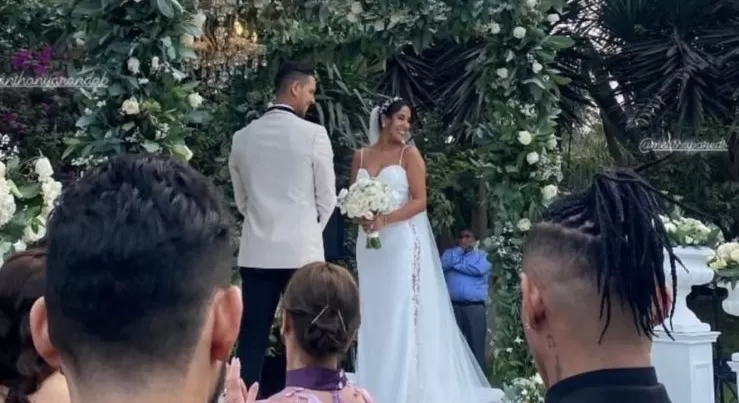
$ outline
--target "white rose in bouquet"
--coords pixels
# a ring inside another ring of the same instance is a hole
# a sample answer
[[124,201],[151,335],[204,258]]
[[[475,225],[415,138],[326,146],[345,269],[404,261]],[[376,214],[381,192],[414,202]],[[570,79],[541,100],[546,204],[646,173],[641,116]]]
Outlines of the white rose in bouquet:
[[[338,205],[341,213],[349,218],[356,219],[364,219],[371,220],[380,215],[388,212],[391,206],[392,192],[390,188],[382,182],[374,178],[360,178],[347,189],[342,189],[337,197],[338,201]],[[366,247],[369,249],[381,249],[381,244],[378,232],[367,233],[367,240]]]

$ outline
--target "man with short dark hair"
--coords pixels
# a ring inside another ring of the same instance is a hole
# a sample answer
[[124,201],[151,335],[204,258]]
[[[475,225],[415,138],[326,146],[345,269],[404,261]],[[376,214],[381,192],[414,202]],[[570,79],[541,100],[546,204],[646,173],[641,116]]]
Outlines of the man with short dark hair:
[[316,78],[313,65],[302,62],[288,62],[280,67],[275,82],[277,88],[276,101],[261,117],[234,134],[229,164],[236,204],[244,219],[238,261],[242,278],[245,313],[237,353],[242,363],[242,376],[247,384],[257,382],[260,377],[271,326],[278,302],[293,272],[308,263],[325,260],[322,234],[336,206],[336,187],[331,144],[326,129],[302,118],[315,102]]
[[486,345],[487,327],[486,306],[490,278],[492,266],[484,252],[475,249],[476,237],[472,230],[465,229],[459,233],[457,246],[446,250],[442,255],[441,260],[457,323],[483,372],[487,371],[486,356]]
[[215,402],[222,392],[225,365],[238,334],[242,311],[241,291],[231,284],[233,250],[229,233],[229,216],[210,181],[190,167],[166,157],[125,155],[112,158],[88,172],[65,189],[49,220],[46,286],[45,297],[38,300],[31,311],[31,328],[36,349],[49,363],[62,369],[68,383],[72,403],[156,403],[167,402],[196,403]]

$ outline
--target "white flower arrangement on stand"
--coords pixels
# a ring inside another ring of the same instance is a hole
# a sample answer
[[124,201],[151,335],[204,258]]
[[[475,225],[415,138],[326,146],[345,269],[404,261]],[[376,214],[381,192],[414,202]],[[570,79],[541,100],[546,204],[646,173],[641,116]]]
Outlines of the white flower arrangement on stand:
[[53,178],[54,171],[48,159],[42,156],[38,158],[31,165],[31,161],[22,163],[16,159],[9,160],[6,165],[0,161],[0,252],[3,257],[10,253],[25,250],[28,244],[32,244],[42,239],[46,234],[46,225],[48,216],[53,208],[55,201],[62,191],[62,184]]
[[726,299],[722,302],[722,306],[725,312],[733,316],[739,316],[739,287],[737,287],[739,280],[739,241],[732,241],[721,244],[717,247],[715,253],[708,258],[708,267],[714,270],[716,274],[715,282],[719,286],[727,289],[728,295]]

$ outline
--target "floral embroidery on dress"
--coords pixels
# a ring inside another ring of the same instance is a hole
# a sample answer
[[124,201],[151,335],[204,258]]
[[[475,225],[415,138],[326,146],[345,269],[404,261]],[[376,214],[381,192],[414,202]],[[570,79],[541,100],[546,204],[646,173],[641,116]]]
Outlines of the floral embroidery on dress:
[[[421,365],[419,353],[421,341],[420,340],[420,333],[421,333],[419,324],[420,318],[420,299],[421,251],[420,240],[414,223],[409,220],[409,225],[413,235],[414,241],[413,250],[412,273],[412,292],[413,316],[415,339],[415,351],[416,371],[417,375],[421,373]],[[419,390],[423,390],[424,386],[420,378],[417,385]]]

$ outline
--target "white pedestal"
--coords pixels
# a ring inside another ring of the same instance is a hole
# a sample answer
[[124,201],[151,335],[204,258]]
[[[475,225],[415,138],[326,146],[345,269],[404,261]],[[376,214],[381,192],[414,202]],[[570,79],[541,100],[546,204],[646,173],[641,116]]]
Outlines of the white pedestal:
[[706,403],[715,401],[713,367],[713,356],[712,345],[719,336],[720,332],[697,332],[687,333],[671,332],[674,342],[662,331],[657,329],[652,350],[652,362],[656,369],[659,381],[664,384],[673,403]]
[[728,314],[734,316],[739,316],[739,283],[733,287],[729,284],[722,284],[719,286],[728,290],[728,296],[722,303],[723,310]]
[[[671,332],[689,333],[696,332],[710,332],[710,325],[701,322],[693,312],[687,307],[687,298],[691,291],[691,287],[709,283],[715,275],[714,271],[707,266],[707,258],[713,253],[712,249],[704,247],[674,247],[673,251],[683,264],[676,262],[677,291],[674,300],[675,309],[671,322],[671,328],[669,317],[665,324]],[[670,265],[669,256],[665,250],[664,259],[664,269],[667,287],[672,287],[672,278],[670,272]]]
[[737,383],[738,386],[739,384],[739,353],[734,353],[732,356],[732,360],[727,363],[728,365],[735,374]]

